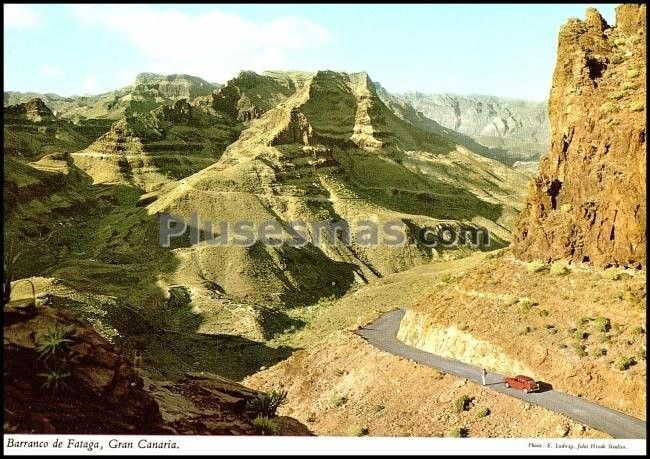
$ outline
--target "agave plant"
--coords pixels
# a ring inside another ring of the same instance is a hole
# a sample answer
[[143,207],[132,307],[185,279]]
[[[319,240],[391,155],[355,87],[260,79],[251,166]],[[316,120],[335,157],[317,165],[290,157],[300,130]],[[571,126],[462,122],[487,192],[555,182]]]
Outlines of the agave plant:
[[254,416],[270,418],[276,416],[277,409],[286,399],[287,395],[287,391],[275,391],[275,390],[268,393],[260,393],[258,394],[247,402],[247,410],[253,414]]
[[55,369],[45,373],[40,373],[37,375],[45,378],[45,380],[41,387],[52,392],[58,392],[69,387],[66,382],[66,379],[71,376],[69,372],[61,369]]
[[36,349],[39,354],[39,359],[47,358],[58,354],[64,351],[73,341],[71,338],[74,334],[75,330],[73,326],[57,326],[51,327],[45,332],[37,335],[37,345]]

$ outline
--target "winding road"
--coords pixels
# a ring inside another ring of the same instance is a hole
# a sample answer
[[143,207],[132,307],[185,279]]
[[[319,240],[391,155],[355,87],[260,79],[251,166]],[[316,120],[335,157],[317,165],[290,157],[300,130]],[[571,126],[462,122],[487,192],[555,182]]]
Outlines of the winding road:
[[[486,387],[491,389],[562,414],[583,424],[606,433],[618,439],[646,439],[646,421],[644,421],[575,396],[552,390],[526,394],[519,390],[507,388],[503,385],[504,375],[488,373]],[[441,357],[405,344],[396,338],[400,323],[405,313],[401,308],[384,315],[364,328],[359,329],[356,333],[381,350],[466,379],[480,385],[480,368],[459,361]]]

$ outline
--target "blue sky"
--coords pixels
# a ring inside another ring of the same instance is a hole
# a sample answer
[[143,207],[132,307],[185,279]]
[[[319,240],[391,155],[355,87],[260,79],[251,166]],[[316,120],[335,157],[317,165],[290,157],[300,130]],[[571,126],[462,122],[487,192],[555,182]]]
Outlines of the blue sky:
[[[462,94],[490,94],[508,97],[545,100],[549,91],[555,59],[558,28],[571,17],[584,18],[587,5],[239,5],[168,5],[91,6],[73,5],[5,5],[4,40],[4,90],[51,92],[66,95],[104,92],[129,84],[138,72],[188,73],[216,82],[224,82],[243,69],[259,71],[274,69],[364,71],[390,91],[452,92]],[[611,25],[614,20],[614,5],[595,5]]]

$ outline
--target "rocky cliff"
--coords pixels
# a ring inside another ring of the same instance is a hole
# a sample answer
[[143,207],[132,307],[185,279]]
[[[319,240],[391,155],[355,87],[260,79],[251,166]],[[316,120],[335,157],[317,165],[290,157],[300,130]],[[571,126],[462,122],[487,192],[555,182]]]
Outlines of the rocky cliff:
[[550,97],[549,108],[552,136],[550,152],[541,162],[539,174],[531,184],[527,204],[515,232],[513,251],[520,258],[550,260],[564,258],[579,262],[589,262],[598,267],[614,265],[640,267],[646,265],[646,142],[646,5],[625,4],[616,9],[616,26],[609,26],[595,9],[588,9],[586,20],[571,19],[560,31],[557,60]]
[[428,118],[447,128],[468,136],[486,147],[502,150],[497,160],[511,164],[519,160],[536,160],[548,149],[549,135],[549,126],[545,103],[530,101],[510,99],[484,95],[425,94],[418,92],[408,92],[399,96],[400,99],[409,104]]

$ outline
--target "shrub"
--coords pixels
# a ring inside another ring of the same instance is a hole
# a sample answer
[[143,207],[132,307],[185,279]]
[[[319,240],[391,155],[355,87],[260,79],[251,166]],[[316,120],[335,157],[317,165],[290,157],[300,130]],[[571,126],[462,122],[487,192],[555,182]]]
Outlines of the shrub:
[[628,70],[626,74],[628,78],[635,78],[639,76],[640,74],[639,70],[634,68],[635,69],[632,69]]
[[446,273],[441,276],[441,281],[445,283],[450,283],[453,279],[453,275],[449,273]]
[[613,103],[609,102],[605,102],[599,107],[599,111],[600,111],[604,113],[609,113],[617,111],[617,108]]
[[623,46],[626,44],[626,40],[624,38],[620,37],[614,40],[614,44],[617,46]]
[[359,437],[367,435],[369,432],[368,428],[363,426],[357,425],[352,425],[348,431],[349,436],[352,436]]
[[607,269],[602,273],[604,277],[608,279],[613,281],[617,281],[621,279],[623,277],[622,272],[618,269],[613,267]]
[[568,203],[566,204],[562,204],[560,207],[561,212],[567,213],[571,211],[573,207],[572,204],[568,204]]
[[601,357],[607,355],[607,350],[604,348],[599,348],[594,351],[594,356],[597,357]]
[[468,434],[468,430],[466,428],[462,427],[455,427],[450,433],[450,437],[462,438],[466,438]]
[[609,98],[615,100],[619,100],[624,97],[625,93],[622,91],[615,91],[609,94]]
[[468,395],[464,395],[455,400],[454,405],[457,412],[467,411],[469,408],[472,400]]
[[532,299],[525,297],[524,298],[520,298],[518,302],[522,311],[522,312],[526,313],[529,312],[532,307],[536,304]]
[[37,335],[36,340],[37,345],[36,350],[39,354],[39,358],[48,358],[62,353],[67,350],[68,346],[73,342],[72,338],[75,332],[74,326],[60,326],[58,325],[53,327],[48,328],[46,332]]
[[490,409],[487,407],[483,407],[477,412],[476,417],[480,419],[481,418],[487,417],[490,413]]
[[621,357],[615,364],[615,368],[620,371],[624,371],[628,369],[634,364],[636,363],[633,357]]
[[574,338],[577,340],[582,340],[586,339],[589,335],[584,329],[579,329],[574,332]]
[[262,416],[258,416],[252,420],[252,424],[258,434],[263,435],[275,435],[278,431],[278,427],[276,422],[268,417]]
[[527,325],[519,325],[516,330],[517,334],[520,335],[524,335],[530,332],[531,331],[531,327]]
[[637,88],[638,86],[636,83],[628,81],[627,81],[623,83],[622,87],[626,90],[633,90]]
[[532,273],[537,272],[543,271],[547,268],[547,264],[543,262],[540,260],[535,260],[530,262],[528,262],[526,267],[527,271]]
[[645,333],[645,329],[641,326],[636,326],[631,329],[631,333],[634,334],[643,334]]
[[629,109],[634,112],[639,112],[644,110],[644,104],[640,102],[635,102],[630,105]]
[[262,417],[271,418],[275,416],[279,406],[286,401],[287,393],[286,391],[275,391],[275,390],[268,393],[259,393],[253,398],[248,400],[246,404],[247,411],[258,417]]
[[543,309],[539,311],[539,315],[542,317],[547,317],[549,315],[549,311],[545,309]]
[[380,412],[384,410],[385,408],[386,407],[380,404],[374,407],[374,411],[376,412]]
[[46,373],[41,373],[38,375],[46,379],[45,380],[41,387],[52,392],[57,392],[64,389],[69,388],[65,380],[72,375],[64,369],[59,369],[57,370],[52,370]]
[[553,263],[550,268],[550,273],[553,275],[559,276],[567,274],[569,270],[565,263],[561,262],[558,261]]
[[343,405],[348,401],[347,397],[337,394],[333,394],[329,399],[329,405],[333,407],[339,407]]
[[594,319],[593,324],[596,329],[604,333],[608,332],[611,328],[611,323],[609,319],[605,317],[598,317]]
[[573,347],[574,351],[578,357],[583,357],[587,356],[587,352],[586,352],[584,344],[579,343],[575,343]]
[[182,286],[172,286],[169,290],[170,297],[167,301],[168,306],[173,309],[177,310],[186,307],[191,303],[191,296],[189,291],[186,287]]
[[622,54],[616,54],[610,59],[610,63],[615,64],[615,65],[618,64],[622,63],[624,60],[624,55]]

